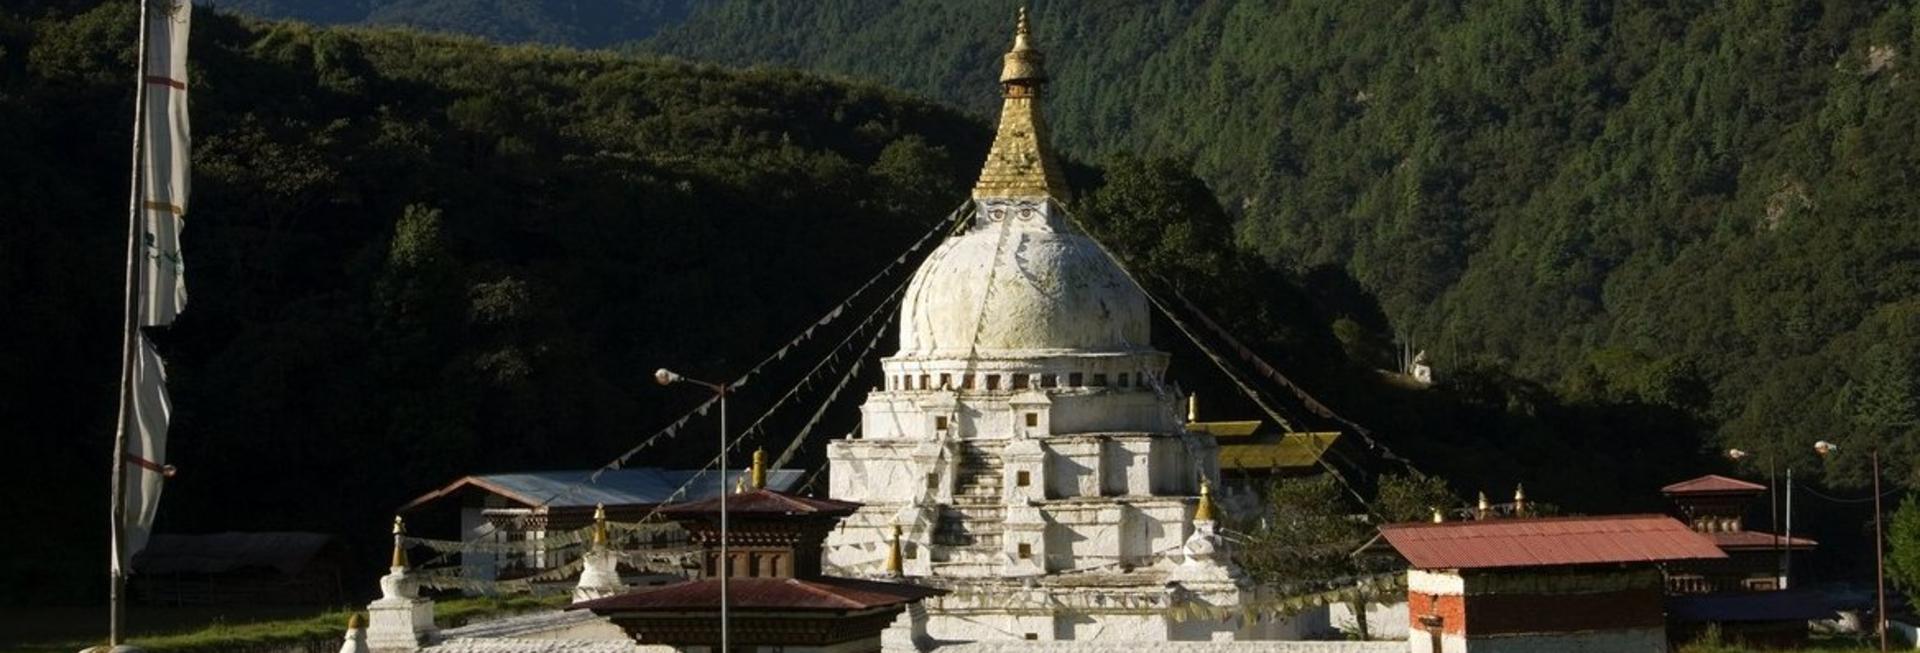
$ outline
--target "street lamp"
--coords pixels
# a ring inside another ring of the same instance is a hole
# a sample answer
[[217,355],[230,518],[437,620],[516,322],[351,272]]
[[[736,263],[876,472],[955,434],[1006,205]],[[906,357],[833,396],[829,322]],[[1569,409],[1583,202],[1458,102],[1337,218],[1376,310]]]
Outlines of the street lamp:
[[[1784,532],[1773,534],[1772,538],[1779,561],[1777,571],[1779,575],[1778,589],[1789,589],[1791,582],[1793,471],[1789,464],[1786,469],[1785,515]],[[1769,528],[1778,529],[1782,528],[1781,511],[1781,502],[1776,492],[1776,471],[1775,456],[1768,454],[1768,490],[1770,513]],[[1728,459],[1737,462],[1752,456],[1752,452],[1737,448],[1730,448],[1724,453]]]
[[[1869,449],[1873,478],[1875,541],[1876,555],[1877,608],[1876,623],[1880,650],[1884,653],[1888,649],[1884,562],[1884,538],[1882,530],[1881,473],[1877,447]],[[1840,446],[1822,439],[1814,444],[1815,453],[1825,457],[1838,450]]]
[[719,399],[719,499],[720,521],[719,554],[716,566],[720,582],[720,652],[730,653],[729,618],[729,588],[730,566],[728,539],[728,522],[726,474],[728,470],[728,446],[726,424],[726,399],[730,389],[724,384],[716,384],[686,377],[665,368],[660,368],[654,374],[655,381],[663,386],[679,383],[688,383],[704,387],[714,392]]

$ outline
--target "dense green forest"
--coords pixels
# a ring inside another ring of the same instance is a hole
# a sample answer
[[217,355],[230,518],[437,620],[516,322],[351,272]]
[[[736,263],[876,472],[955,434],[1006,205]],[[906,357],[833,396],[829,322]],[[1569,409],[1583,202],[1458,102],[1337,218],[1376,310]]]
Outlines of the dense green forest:
[[[1920,205],[1910,186],[1920,152],[1920,89],[1903,80],[1920,40],[1920,14],[1910,2],[1530,2],[1182,0],[1086,3],[1035,1],[1035,27],[1055,76],[1047,106],[1064,149],[1096,164],[1126,152],[1186,159],[1229,205],[1239,244],[1298,274],[1351,278],[1375,306],[1337,306],[1343,342],[1366,362],[1389,367],[1394,337],[1431,352],[1444,378],[1501,369],[1571,403],[1639,401],[1683,410],[1735,446],[1816,468],[1806,443],[1817,437],[1879,442],[1903,454],[1920,453],[1920,442],[1891,435],[1920,423],[1920,230],[1911,226]],[[681,21],[638,31],[623,49],[731,64],[793,66],[881,82],[988,115],[995,67],[978,65],[1002,51],[1013,2],[906,0],[788,3],[716,0],[694,6]],[[491,5],[479,0],[413,0],[450,15]],[[1859,456],[1834,461],[1843,484],[1864,481]],[[645,3],[644,15],[663,15],[679,3]],[[1911,484],[1918,469],[1903,462],[1894,476]],[[444,28],[487,34],[494,28],[441,23]],[[572,45],[600,45],[605,39],[560,39]]]
[[[1532,496],[1575,510],[1661,509],[1653,488],[1707,468],[1716,433],[1755,451],[1821,437],[1844,441],[1840,481],[1857,481],[1860,439],[1913,446],[1920,258],[1911,226],[1915,88],[1897,82],[1915,27],[1906,9],[1651,7],[1602,5],[1551,17],[1524,3],[1478,6],[1304,2],[1262,11],[1220,3],[1038,4],[1035,25],[1056,81],[1047,111],[1074,164],[1078,214],[1157,290],[1187,296],[1324,401],[1464,496],[1525,482]],[[185,244],[193,305],[158,341],[168,358],[176,413],[163,531],[310,530],[352,534],[376,550],[384,514],[406,499],[464,473],[599,465],[700,399],[652,386],[655,366],[724,379],[801,331],[962,200],[983,153],[1009,11],[1005,3],[706,3],[636,2],[634,38],[623,56],[367,27],[320,28],[198,13],[194,33],[195,198]],[[13,209],[0,249],[0,288],[16,318],[0,322],[0,422],[23,465],[6,479],[35,538],[10,539],[0,561],[4,601],[84,600],[103,589],[104,498],[118,338],[133,25],[131,4],[62,0],[0,10],[0,201]],[[500,38],[598,45],[625,39],[571,22],[570,3],[522,3],[518,14],[475,1],[315,3],[235,2],[329,22],[378,22],[409,6],[444,18],[483,14],[498,23],[415,23]],[[1436,353],[1443,383],[1425,392],[1378,382],[1399,333]],[[1162,322],[1155,343],[1175,353],[1174,377],[1239,416],[1229,385]],[[1357,483],[1402,468],[1354,437],[1330,461]],[[684,60],[797,65],[897,85],[921,96],[774,68],[730,70]],[[1275,385],[1262,383],[1304,428],[1339,428]],[[643,457],[646,464],[701,465],[698,448],[667,447]],[[742,393],[740,413],[755,414],[783,385]],[[794,355],[768,377],[792,380],[811,356]],[[829,416],[834,436],[852,425],[848,402]]]

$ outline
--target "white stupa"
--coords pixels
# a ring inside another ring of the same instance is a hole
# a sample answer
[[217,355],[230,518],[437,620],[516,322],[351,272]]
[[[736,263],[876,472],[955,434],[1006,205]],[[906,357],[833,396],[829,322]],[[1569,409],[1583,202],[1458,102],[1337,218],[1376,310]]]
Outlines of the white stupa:
[[886,385],[868,395],[859,432],[828,447],[832,498],[866,504],[827,539],[827,566],[840,575],[882,575],[894,526],[902,528],[902,571],[911,578],[952,591],[926,603],[926,634],[941,641],[1017,640],[1210,641],[1271,638],[1275,622],[1232,617],[1188,618],[1193,604],[1233,609],[1248,595],[1246,580],[1219,551],[1202,486],[1218,476],[1216,446],[1209,436],[1184,433],[1184,401],[1163,380],[1168,355],[1149,346],[1149,302],[1094,242],[1071,227],[1061,203],[1069,193],[1048,148],[1038,100],[1045,77],[1042,55],[1033,48],[1024,11],[1001,76],[1005,100],[997,134],[974,194],[972,223],[935,249],[913,279],[902,304],[899,352],[882,360]]

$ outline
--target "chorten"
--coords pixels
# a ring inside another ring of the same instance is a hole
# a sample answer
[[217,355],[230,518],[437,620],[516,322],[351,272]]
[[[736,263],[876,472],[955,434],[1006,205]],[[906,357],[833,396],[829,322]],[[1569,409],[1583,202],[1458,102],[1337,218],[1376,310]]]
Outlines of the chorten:
[[[1273,621],[1250,623],[1236,612],[1248,583],[1220,551],[1211,514],[1196,515],[1204,483],[1218,483],[1217,449],[1211,437],[1184,429],[1183,398],[1164,381],[1168,355],[1150,347],[1149,301],[1097,244],[1073,227],[1063,205],[1070,193],[1049,148],[1040,104],[1047,75],[1023,10],[1000,77],[1004,101],[996,136],[973,193],[969,223],[935,249],[912,278],[901,307],[899,351],[882,360],[885,383],[866,397],[859,431],[828,446],[832,499],[862,503],[827,539],[826,566],[836,575],[877,577],[903,574],[908,581],[949,591],[926,602],[926,632],[936,640],[1215,641],[1268,638]],[[1198,605],[1232,617],[1190,619]]]

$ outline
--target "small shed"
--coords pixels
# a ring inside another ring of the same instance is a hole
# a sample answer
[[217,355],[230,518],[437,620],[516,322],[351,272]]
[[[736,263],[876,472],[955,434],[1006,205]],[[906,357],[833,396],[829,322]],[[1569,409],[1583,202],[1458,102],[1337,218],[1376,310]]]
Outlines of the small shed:
[[1381,527],[1383,539],[1408,560],[1409,642],[1412,653],[1467,653],[1475,651],[1667,651],[1662,563],[1726,557],[1710,540],[1671,517],[1660,515],[1620,515],[1616,516],[1515,519],[1438,523],[1397,524]]
[[314,604],[340,605],[346,601],[341,578],[350,565],[345,545],[333,535],[303,532],[226,532],[200,535],[156,534],[134,560],[130,585],[135,595],[146,603],[167,605]]

